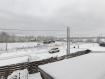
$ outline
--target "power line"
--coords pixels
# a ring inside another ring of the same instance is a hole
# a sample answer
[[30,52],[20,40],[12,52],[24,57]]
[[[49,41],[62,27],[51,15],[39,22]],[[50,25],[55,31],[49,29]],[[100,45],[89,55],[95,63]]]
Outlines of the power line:
[[14,29],[6,29],[0,28],[2,30],[13,30],[24,31],[67,31],[65,30],[26,30]]
[[70,31],[70,32],[74,34],[82,37],[83,36],[74,32]]
[[[68,31],[66,30],[27,30],[15,29],[8,29],[0,28],[2,30],[11,30],[12,31],[14,30],[17,31],[15,30],[20,31]],[[70,31],[70,32],[74,34],[82,37],[83,36],[74,32]]]

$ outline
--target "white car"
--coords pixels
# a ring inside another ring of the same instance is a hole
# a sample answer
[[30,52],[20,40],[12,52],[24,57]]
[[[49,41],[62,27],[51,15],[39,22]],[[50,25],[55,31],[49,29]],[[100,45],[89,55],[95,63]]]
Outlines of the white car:
[[53,53],[61,51],[58,49],[60,48],[51,48],[53,49],[49,50],[49,53]]

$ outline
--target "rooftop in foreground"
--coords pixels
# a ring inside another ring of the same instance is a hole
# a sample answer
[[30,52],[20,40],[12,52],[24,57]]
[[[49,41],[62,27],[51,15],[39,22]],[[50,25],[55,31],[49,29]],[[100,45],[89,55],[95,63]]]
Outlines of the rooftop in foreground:
[[48,74],[55,79],[105,79],[105,53],[91,53],[89,54],[88,54],[72,58],[63,60],[61,61],[56,62],[44,65],[39,66],[40,69],[44,71],[44,72]]

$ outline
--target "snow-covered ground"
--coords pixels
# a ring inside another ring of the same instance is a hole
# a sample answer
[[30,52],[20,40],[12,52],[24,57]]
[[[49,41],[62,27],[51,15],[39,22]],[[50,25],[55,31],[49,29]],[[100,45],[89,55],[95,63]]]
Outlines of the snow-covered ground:
[[[53,57],[58,56],[58,57],[61,56],[66,55],[66,43],[64,42],[55,42],[57,43],[42,45],[40,46],[35,48],[25,49],[10,51],[8,51],[5,53],[0,54],[0,63],[3,63],[1,64],[0,65],[0,66],[9,65],[10,64],[14,64],[18,63],[27,62],[29,57],[31,57],[32,60],[30,61],[36,61],[49,58],[53,56]],[[75,49],[73,48],[74,44],[71,44],[71,48],[70,46],[71,50],[70,48],[71,53],[75,53],[74,52],[87,49],[88,48],[83,48],[83,46],[80,46],[79,50],[76,45],[78,44],[75,44],[76,48]],[[51,54],[48,52],[51,48],[55,48],[53,47],[58,47],[60,50],[60,52],[55,53]]]
[[[51,44],[41,45],[38,47],[25,49],[10,51],[4,52],[6,53],[1,53],[0,56],[0,63],[3,63],[1,64],[0,65],[1,66],[12,64],[14,64],[18,63],[27,62],[29,57],[31,58],[31,61],[36,61],[49,58],[53,56],[53,57],[58,56],[58,57],[61,56],[66,55],[66,47],[67,49],[66,44],[65,42],[58,42]],[[75,43],[71,44],[70,48],[70,52],[73,53],[77,51],[88,49],[92,50],[93,51],[105,51],[104,47],[100,47],[99,45],[95,43],[96,44],[90,43]],[[48,52],[51,48],[55,48],[53,47],[58,47],[60,50],[60,52],[55,53],[51,54]],[[75,46],[77,48],[72,48]],[[78,50],[78,46],[79,44],[79,48]]]
[[[66,55],[66,48],[67,50],[66,45],[66,43],[64,42],[55,42],[57,43],[42,45],[38,46],[34,48],[23,49],[17,50],[8,51],[4,52],[4,50],[0,55],[0,66],[3,66],[13,64],[24,62],[27,62],[29,57],[33,58],[32,59],[31,61],[36,61],[52,57],[53,55],[53,57],[58,56],[58,57],[61,56]],[[105,51],[105,47],[100,47],[99,44],[95,43],[94,44],[92,43],[71,43],[70,49],[70,53],[74,53],[74,52],[83,50],[88,49],[92,50],[93,51],[103,51],[101,52]],[[48,50],[52,49],[50,48],[55,48],[53,47],[58,47],[60,50],[60,52],[54,53],[52,54],[48,53]],[[39,73],[31,75],[31,77],[34,77],[37,79],[40,79]],[[29,47],[31,44],[28,43],[26,46],[27,47]],[[10,48],[13,48],[12,44],[8,46],[10,46]],[[18,45],[19,48],[19,46],[22,47],[22,45]],[[79,44],[79,48],[78,50],[78,46]],[[104,53],[100,53],[101,55]],[[76,46],[75,47],[75,48],[72,47]],[[96,54],[95,52],[94,54]],[[32,79],[34,78],[30,78]]]
[[0,51],[2,51],[9,50],[7,51],[13,50],[17,50],[22,48],[26,48],[35,47],[37,46],[37,43],[35,42],[28,42],[24,43],[0,43]]
[[38,73],[32,74],[30,74],[29,78],[32,79],[42,79],[39,72]]

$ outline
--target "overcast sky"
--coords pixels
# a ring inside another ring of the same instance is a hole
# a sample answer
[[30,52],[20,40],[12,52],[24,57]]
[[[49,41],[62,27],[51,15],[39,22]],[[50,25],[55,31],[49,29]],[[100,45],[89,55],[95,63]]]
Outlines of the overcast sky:
[[[105,36],[105,0],[0,0],[0,28],[9,29],[14,29],[31,30],[66,30],[67,26],[69,26],[72,32],[79,34],[79,35],[71,33],[71,36],[77,36],[81,35],[82,36],[99,36],[100,33],[103,36]],[[47,35],[62,36],[66,37],[66,31],[44,32],[28,32],[10,31],[6,31],[9,33],[17,34],[21,33],[39,35]],[[2,31],[1,29],[0,31]]]

